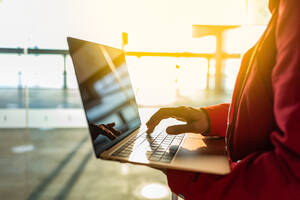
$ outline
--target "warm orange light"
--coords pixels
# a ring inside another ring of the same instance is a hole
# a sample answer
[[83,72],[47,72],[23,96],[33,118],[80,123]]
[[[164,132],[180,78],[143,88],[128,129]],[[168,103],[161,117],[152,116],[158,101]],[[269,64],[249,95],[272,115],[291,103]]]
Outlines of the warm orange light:
[[[195,0],[177,1],[171,0],[157,1],[139,0],[121,1],[121,0],[101,2],[95,3],[94,1],[88,0],[89,3],[81,4],[76,2],[69,6],[78,12],[85,11],[85,15],[76,19],[72,19],[80,29],[91,30],[93,33],[89,36],[90,40],[96,41],[110,45],[122,47],[122,42],[129,43],[123,47],[125,51],[168,52],[179,52],[212,53],[216,52],[216,40],[214,36],[199,38],[192,38],[192,25],[242,25],[240,29],[230,31],[225,36],[225,46],[224,51],[228,53],[243,53],[255,43],[264,27],[255,27],[245,26],[248,22],[248,18],[245,5],[246,1],[236,0]],[[178,96],[195,96],[202,90],[206,89],[207,82],[212,82],[209,87],[214,89],[214,82],[213,80],[216,69],[213,64],[214,60],[208,60],[197,58],[183,58],[143,57],[139,58],[130,56],[127,56],[127,61],[136,93],[138,103],[144,105],[166,105],[171,104],[176,100]],[[236,71],[231,69],[234,67],[238,69],[238,64],[229,62],[229,66],[230,70],[225,67],[223,71],[230,83],[229,89],[231,89],[235,79]],[[128,37],[121,38],[122,32],[128,33]],[[209,71],[211,75],[210,81],[207,81],[207,72]],[[176,69],[176,65],[180,65],[180,69]],[[210,61],[211,67],[207,69]]]

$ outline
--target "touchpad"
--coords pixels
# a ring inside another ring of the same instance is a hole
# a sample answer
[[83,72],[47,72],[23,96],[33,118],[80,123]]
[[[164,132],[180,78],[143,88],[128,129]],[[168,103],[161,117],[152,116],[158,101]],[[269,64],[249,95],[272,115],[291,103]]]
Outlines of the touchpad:
[[225,155],[225,145],[224,138],[197,138],[189,137],[187,138],[186,138],[177,155],[178,156],[197,155],[201,154],[204,155]]

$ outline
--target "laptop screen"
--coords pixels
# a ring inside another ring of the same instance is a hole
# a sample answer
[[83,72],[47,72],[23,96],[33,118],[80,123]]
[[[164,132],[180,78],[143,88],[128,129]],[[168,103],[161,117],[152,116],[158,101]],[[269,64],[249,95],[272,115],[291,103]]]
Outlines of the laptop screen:
[[141,125],[136,102],[125,60],[125,56],[122,50],[94,43],[72,38],[68,38],[70,52],[73,62],[84,108],[86,115],[92,140],[96,155],[97,156],[109,147],[116,143]]

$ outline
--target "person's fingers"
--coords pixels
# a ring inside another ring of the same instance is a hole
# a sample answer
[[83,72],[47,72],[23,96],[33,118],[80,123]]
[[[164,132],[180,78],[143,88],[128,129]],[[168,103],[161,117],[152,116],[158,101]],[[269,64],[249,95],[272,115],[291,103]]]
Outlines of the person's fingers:
[[110,128],[111,128],[115,126],[115,123],[113,122],[105,125],[108,126]]
[[166,129],[166,131],[168,134],[175,135],[184,133],[188,132],[192,132],[191,129],[192,129],[190,124],[186,124],[184,125],[177,125],[171,126]]
[[166,108],[162,108],[160,109],[152,115],[150,119],[147,121],[146,125],[149,127],[153,125],[160,117],[161,119],[162,114],[163,116],[164,110]]
[[197,126],[195,125],[197,124],[191,123],[190,124],[178,125],[171,126],[166,129],[166,132],[169,134],[175,135],[189,132],[192,133],[199,133],[204,132]]
[[111,130],[114,134],[118,136],[121,135],[121,131],[118,130],[114,128],[110,128],[109,130]]
[[151,126],[159,123],[162,119],[169,118],[169,117],[174,115],[176,108],[162,108],[160,109],[154,114],[152,116],[148,121],[146,124],[147,126]]
[[117,136],[121,135],[121,131],[120,131],[112,127],[115,126],[115,123],[111,123],[109,124],[103,124],[103,125],[106,129],[110,131],[116,136]]
[[113,121],[112,123],[106,124],[104,124],[105,128],[106,128],[111,131],[114,135],[118,136],[121,135],[121,131],[118,130],[114,128],[115,124]]
[[178,118],[184,118],[184,111],[183,113],[181,107],[177,107],[179,108],[162,108],[154,114],[146,124],[148,128],[147,133],[151,133],[155,127],[159,124],[161,120],[166,119],[171,117]]
[[116,139],[117,137],[114,133],[107,128],[106,129],[105,125],[99,125],[100,131],[101,129],[101,134],[106,135],[108,137],[112,140]]

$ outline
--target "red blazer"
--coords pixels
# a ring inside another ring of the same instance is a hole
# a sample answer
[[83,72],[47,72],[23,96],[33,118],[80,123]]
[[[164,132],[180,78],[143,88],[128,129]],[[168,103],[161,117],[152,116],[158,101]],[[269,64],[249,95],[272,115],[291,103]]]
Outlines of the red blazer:
[[228,157],[232,164],[232,171],[225,176],[202,173],[197,173],[168,170],[167,174],[169,186],[173,192],[183,195],[187,199],[210,199],[244,199],[300,199],[300,4],[299,0],[281,0],[265,33],[255,47],[251,49],[244,55],[234,91],[232,103],[206,107],[210,120],[210,134],[226,136]]

